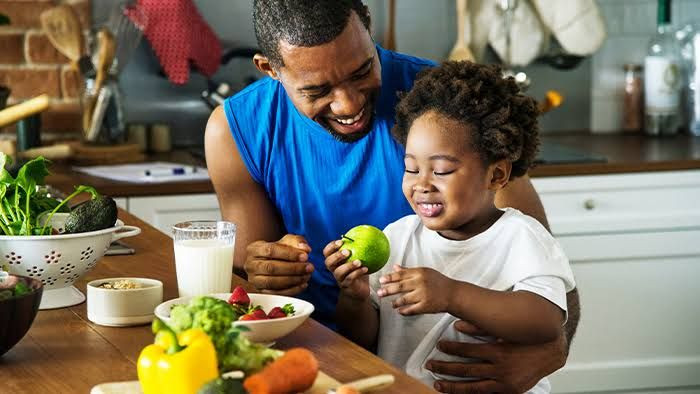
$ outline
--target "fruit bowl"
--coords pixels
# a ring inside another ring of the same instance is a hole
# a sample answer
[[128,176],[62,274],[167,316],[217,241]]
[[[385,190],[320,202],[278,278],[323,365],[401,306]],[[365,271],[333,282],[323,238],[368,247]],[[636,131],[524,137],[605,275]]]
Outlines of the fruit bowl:
[[35,318],[42,296],[43,287],[41,281],[36,279],[18,275],[12,275],[27,284],[33,291],[24,295],[8,299],[0,300],[0,356],[7,352],[18,342],[23,338],[31,326]]
[[79,304],[85,301],[85,295],[72,285],[76,280],[94,268],[113,241],[139,234],[141,230],[137,227],[124,225],[119,219],[113,227],[101,230],[72,234],[63,234],[63,226],[68,216],[68,213],[57,213],[51,219],[51,226],[60,234],[39,236],[12,236],[0,235],[0,265],[12,274],[26,276],[40,281],[45,289],[39,309],[55,309]]
[[[250,341],[261,343],[267,343],[272,342],[287,335],[302,324],[314,310],[313,304],[303,300],[296,298],[284,296],[254,293],[249,293],[250,302],[254,305],[259,305],[267,312],[277,306],[282,306],[286,304],[292,304],[295,310],[295,315],[286,317],[264,320],[234,321],[232,326],[245,326],[250,330],[243,333]],[[170,311],[173,306],[183,304],[187,304],[194,297],[188,296],[167,301],[157,306],[155,310],[155,315],[167,324],[170,324]],[[217,293],[207,295],[207,296],[224,300],[228,300],[232,293]]]

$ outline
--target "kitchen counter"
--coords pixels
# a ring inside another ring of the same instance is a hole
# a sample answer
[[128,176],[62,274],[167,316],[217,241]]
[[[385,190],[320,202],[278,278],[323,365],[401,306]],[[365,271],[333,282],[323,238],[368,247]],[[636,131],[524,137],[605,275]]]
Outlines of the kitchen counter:
[[[86,302],[72,307],[40,311],[27,335],[12,349],[0,358],[0,379],[3,393],[87,393],[93,385],[114,381],[137,380],[136,360],[142,348],[154,341],[149,325],[118,328],[95,325],[87,319]],[[431,389],[386,363],[379,358],[313,320],[309,319],[292,333],[276,342],[275,348],[283,349],[300,346],[310,349],[319,360],[320,369],[330,376],[344,382],[384,373],[394,374],[396,383],[381,392],[388,393],[431,393]],[[76,287],[85,294],[87,281],[110,277],[143,277],[157,279],[163,282],[164,300],[176,298],[177,291],[172,242],[169,237],[132,215],[120,210],[119,216],[124,222],[142,228],[141,234],[127,241],[137,251],[133,256],[105,256],[94,269],[76,282]],[[234,275],[232,283],[252,290],[251,285]]]
[[[684,135],[666,138],[653,138],[638,134],[633,135],[615,134],[592,134],[584,132],[560,134],[546,134],[542,136],[543,152],[550,152],[552,147],[562,148],[577,154],[572,160],[553,160],[543,157],[545,161],[530,171],[531,177],[542,177],[603,174],[694,169],[700,168],[700,139]],[[55,165],[52,169],[53,174],[47,178],[47,183],[65,192],[71,192],[75,185],[86,184],[96,187],[100,192],[116,197],[210,193],[215,192],[210,181],[160,183],[156,184],[139,184],[115,181],[91,176],[75,172],[68,166]],[[149,161],[167,161],[205,166],[204,160],[183,150],[149,156]]]
[[[573,161],[569,163],[555,164],[540,164],[529,172],[532,177],[568,176],[575,175],[598,175],[605,174],[696,169],[700,168],[700,138],[682,135],[672,137],[658,138],[647,137],[643,135],[571,133],[565,134],[547,134],[542,136],[542,144],[544,148],[555,145],[574,150],[581,155],[593,157],[593,161]],[[605,160],[599,162],[600,157]]]

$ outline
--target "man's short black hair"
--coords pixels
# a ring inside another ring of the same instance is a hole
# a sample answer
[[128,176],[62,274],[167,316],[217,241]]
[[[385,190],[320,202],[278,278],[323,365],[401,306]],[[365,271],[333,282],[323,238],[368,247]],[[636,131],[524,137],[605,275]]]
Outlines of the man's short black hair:
[[405,145],[410,128],[414,121],[423,114],[429,111],[434,111],[446,117],[465,124],[470,132],[470,137],[465,139],[487,165],[502,159],[506,159],[512,162],[511,179],[524,175],[533,164],[539,147],[538,123],[537,118],[539,114],[535,100],[520,93],[513,78],[503,78],[500,67],[496,65],[485,65],[464,61],[448,61],[437,67],[421,71],[411,90],[402,96],[396,111],[396,123],[392,131],[396,139]]
[[353,11],[357,14],[363,24],[369,32],[370,26],[370,17],[368,9],[361,0],[255,0],[253,14],[255,32],[259,48],[268,59],[273,67],[278,68],[284,66],[279,50],[279,41],[282,40],[294,46],[311,47],[327,43],[335,39],[346,27]]

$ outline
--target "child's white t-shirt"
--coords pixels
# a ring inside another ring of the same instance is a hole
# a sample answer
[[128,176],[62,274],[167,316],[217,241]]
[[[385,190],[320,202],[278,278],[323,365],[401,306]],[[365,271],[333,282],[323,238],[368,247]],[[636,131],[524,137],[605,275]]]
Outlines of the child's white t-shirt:
[[[407,216],[387,226],[384,231],[390,241],[391,255],[385,267],[370,276],[371,297],[374,304],[379,310],[378,356],[400,368],[406,370],[406,363],[421,343],[426,349],[426,341],[434,341],[429,346],[433,349],[439,338],[427,338],[428,333],[445,317],[450,317],[445,313],[402,316],[392,306],[392,302],[398,295],[379,299],[376,292],[380,287],[379,278],[393,271],[393,265],[397,264],[407,268],[425,267],[432,268],[453,279],[470,283],[494,290],[524,290],[533,292],[547,299],[566,312],[566,293],[575,287],[574,278],[567,259],[560,245],[539,222],[515,209],[505,208],[502,216],[487,230],[467,240],[461,241],[450,240],[425,227],[416,215]],[[425,384],[433,384],[421,375]]]

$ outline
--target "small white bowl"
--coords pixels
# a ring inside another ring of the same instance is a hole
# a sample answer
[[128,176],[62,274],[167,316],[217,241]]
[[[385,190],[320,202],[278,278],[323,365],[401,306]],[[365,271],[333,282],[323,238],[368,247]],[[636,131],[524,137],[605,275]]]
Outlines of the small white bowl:
[[[87,285],[87,303],[88,319],[99,325],[119,327],[137,325],[150,323],[154,317],[154,308],[163,301],[163,283],[157,280],[144,278],[125,278],[107,278],[90,281]],[[138,283],[141,287],[133,289],[107,289],[99,286],[107,282],[111,283],[122,280],[128,280]]]
[[[314,310],[313,304],[303,300],[296,298],[284,296],[254,293],[248,293],[250,299],[252,304],[261,306],[266,313],[276,306],[282,307],[286,304],[292,304],[295,310],[295,314],[288,317],[264,320],[238,321],[233,322],[233,326],[244,326],[250,329],[242,334],[252,341],[260,343],[269,343],[287,335],[302,324]],[[183,304],[187,304],[194,297],[190,296],[188,297],[182,297],[164,302],[156,307],[155,311],[155,315],[167,324],[170,324],[170,312],[173,306]],[[207,295],[207,296],[227,301],[232,293],[217,293]]]

